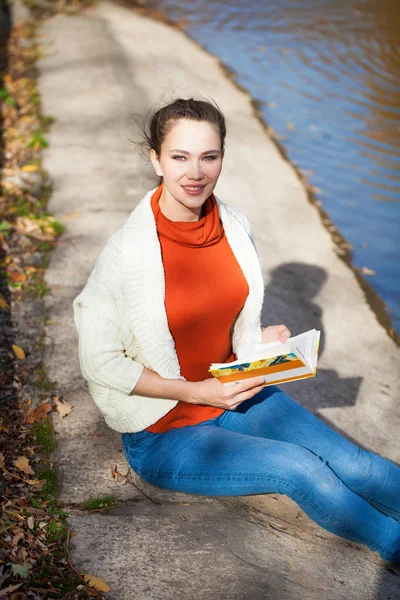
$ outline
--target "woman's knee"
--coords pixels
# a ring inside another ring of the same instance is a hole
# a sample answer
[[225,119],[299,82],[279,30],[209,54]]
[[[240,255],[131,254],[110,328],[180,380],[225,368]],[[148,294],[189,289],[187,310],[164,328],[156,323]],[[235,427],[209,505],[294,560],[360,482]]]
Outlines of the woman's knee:
[[285,473],[288,479],[294,481],[298,481],[305,484],[315,480],[321,476],[321,472],[325,470],[330,470],[326,462],[321,458],[305,447],[295,444],[282,442],[271,452],[275,454],[275,460],[282,473]]

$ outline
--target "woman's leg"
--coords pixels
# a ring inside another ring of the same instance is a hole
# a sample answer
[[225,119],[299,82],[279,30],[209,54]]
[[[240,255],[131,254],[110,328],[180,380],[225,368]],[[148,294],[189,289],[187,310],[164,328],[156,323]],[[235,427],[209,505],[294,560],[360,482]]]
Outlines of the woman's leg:
[[322,459],[348,487],[382,512],[400,521],[400,467],[389,460],[357,446],[336,432],[278,388],[274,386],[269,386],[250,400],[243,403],[234,411],[227,411],[216,419],[216,424],[224,428],[241,433],[294,443],[308,449]]
[[286,494],[298,504],[310,518],[332,533],[350,540],[364,544],[377,551],[387,560],[400,561],[400,523],[384,515],[348,488],[323,460],[306,448],[292,443],[248,435],[217,427],[214,421],[204,424],[179,428],[160,434],[144,431],[137,434],[123,434],[123,444],[126,457],[133,470],[144,480],[164,488],[187,493],[220,496],[278,493]]

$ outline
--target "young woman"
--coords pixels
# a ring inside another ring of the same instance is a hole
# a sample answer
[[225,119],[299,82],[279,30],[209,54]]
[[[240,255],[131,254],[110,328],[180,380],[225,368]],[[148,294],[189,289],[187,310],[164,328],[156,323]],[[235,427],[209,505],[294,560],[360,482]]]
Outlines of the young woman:
[[242,213],[217,199],[213,192],[223,166],[225,131],[224,117],[216,105],[203,101],[178,99],[155,112],[146,135],[151,160],[161,185],[149,192],[129,216],[124,226],[110,237],[95,262],[84,289],[74,301],[74,317],[79,336],[80,365],[91,394],[110,427],[122,433],[124,451],[131,468],[146,481],[174,491],[215,496],[278,493],[289,495],[316,523],[338,536],[367,545],[387,560],[400,563],[400,468],[390,461],[349,442],[275,386],[262,387],[263,378],[254,378],[233,386],[224,386],[207,373],[211,362],[229,362],[253,340],[266,342],[276,340],[286,341],[291,332],[283,325],[260,327],[264,285],[248,219]]

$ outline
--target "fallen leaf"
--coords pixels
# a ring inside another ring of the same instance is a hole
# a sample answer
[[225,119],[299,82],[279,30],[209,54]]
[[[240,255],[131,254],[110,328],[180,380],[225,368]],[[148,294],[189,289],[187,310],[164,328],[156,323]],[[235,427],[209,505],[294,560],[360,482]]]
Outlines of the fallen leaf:
[[44,400],[36,409],[29,409],[25,421],[29,424],[33,423],[42,419],[51,411],[52,407],[50,403]]
[[18,584],[9,586],[0,591],[0,597],[5,597],[11,593],[11,592],[16,590],[23,584],[21,583]]
[[376,274],[376,271],[365,266],[361,269],[363,273],[367,275],[371,275],[371,276]]
[[34,486],[44,484],[46,480],[28,479],[26,479],[25,482],[29,485],[30,485]]
[[35,515],[39,517],[45,517],[47,513],[46,512],[44,509],[37,508],[35,507],[27,506],[24,510],[30,514]]
[[12,344],[12,349],[15,355],[18,359],[23,360],[25,359],[25,353],[23,349],[19,346],[15,344]]
[[56,407],[57,410],[60,416],[60,418],[64,418],[66,416],[71,412],[72,408],[72,406],[66,401],[61,399],[55,398],[54,400]]
[[0,469],[3,469],[5,465],[5,459],[3,453],[0,452]]
[[34,527],[34,519],[32,515],[28,517],[27,522],[28,528],[32,530]]
[[8,508],[4,510],[7,514],[8,515],[15,518],[15,519],[19,521],[23,521],[24,519],[19,513],[19,512],[11,508]]
[[21,170],[27,172],[32,172],[37,171],[39,167],[36,165],[32,164],[28,164],[21,167]]
[[0,431],[5,431],[3,432],[9,433],[9,429],[3,424],[2,419],[0,419]]
[[106,592],[109,592],[111,588],[108,585],[101,577],[97,577],[90,574],[83,574],[83,579],[89,586],[93,587],[98,590]]
[[2,295],[0,295],[0,308],[3,309],[8,309],[10,308],[8,304]]
[[27,278],[28,277],[24,274],[10,270],[7,273],[9,278],[14,282],[25,282]]
[[[112,465],[110,465],[111,469],[111,475],[113,479],[121,478],[126,480],[128,478],[130,470],[129,467],[127,472],[125,475],[119,472],[118,473],[118,468],[116,464],[114,468]],[[126,482],[127,481],[123,482],[126,483]]]
[[60,217],[63,219],[67,219],[76,218],[80,217],[80,213],[72,213],[68,214],[65,214]]
[[29,573],[29,570],[32,569],[32,564],[28,563],[18,564],[13,563],[15,564],[8,563],[11,564],[11,571],[13,575],[18,575],[22,577],[23,578],[27,578]]
[[14,460],[14,466],[24,473],[34,475],[34,472],[31,467],[30,467],[28,458],[24,457],[25,456],[21,456]]
[[19,541],[25,537],[25,535],[23,531],[19,531],[12,539],[11,544],[13,546],[17,546]]

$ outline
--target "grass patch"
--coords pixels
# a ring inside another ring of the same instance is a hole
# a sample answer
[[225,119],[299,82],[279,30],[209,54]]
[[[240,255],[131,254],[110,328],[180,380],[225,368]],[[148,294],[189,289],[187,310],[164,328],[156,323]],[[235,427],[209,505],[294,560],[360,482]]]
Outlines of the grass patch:
[[36,384],[42,388],[48,391],[54,391],[56,388],[57,382],[54,382],[50,381],[47,375],[46,368],[44,364],[42,364],[37,371]]
[[105,495],[103,496],[89,499],[88,501],[80,505],[80,509],[86,511],[93,511],[107,509],[111,508],[116,506],[117,500],[114,496],[110,495]]
[[40,498],[43,500],[52,500],[58,497],[60,490],[55,471],[51,468],[47,468],[42,470],[38,474],[38,479],[47,481],[46,482],[39,494]]
[[42,452],[47,455],[51,454],[54,450],[56,445],[55,440],[53,433],[53,429],[51,421],[49,416],[38,423],[34,426],[33,431],[35,438],[37,444]]

